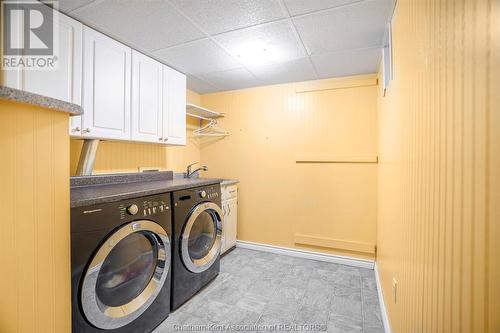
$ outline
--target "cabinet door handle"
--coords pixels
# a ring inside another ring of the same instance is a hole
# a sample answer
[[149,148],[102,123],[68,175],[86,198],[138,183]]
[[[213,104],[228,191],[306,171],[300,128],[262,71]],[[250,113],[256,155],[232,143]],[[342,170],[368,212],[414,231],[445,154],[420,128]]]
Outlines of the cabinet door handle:
[[231,213],[230,205],[229,204],[227,205],[228,211],[228,215],[232,214]]
[[90,128],[87,128],[83,130],[82,133],[90,133],[91,132]]
[[163,138],[159,138],[158,141],[161,142],[163,141]]
[[80,127],[76,127],[72,129],[72,132],[80,132],[81,131]]
[[163,141],[166,142],[168,141],[168,138],[164,138]]

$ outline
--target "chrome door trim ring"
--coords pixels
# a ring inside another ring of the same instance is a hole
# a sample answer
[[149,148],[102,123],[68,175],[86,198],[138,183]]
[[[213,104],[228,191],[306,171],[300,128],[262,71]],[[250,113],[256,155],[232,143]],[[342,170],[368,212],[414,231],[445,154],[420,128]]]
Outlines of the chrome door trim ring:
[[[182,233],[181,248],[181,257],[184,264],[188,270],[194,273],[200,273],[207,270],[216,260],[220,253],[221,247],[222,225],[223,212],[219,206],[212,202],[204,202],[197,205],[192,211],[185,225]],[[189,237],[191,229],[197,217],[203,212],[209,210],[211,210],[216,213],[216,238],[212,247],[205,257],[198,259],[192,259],[189,254]]]
[[[153,302],[161,290],[164,284],[170,268],[171,255],[170,242],[167,232],[158,224],[152,221],[146,220],[139,220],[126,224],[113,233],[100,247],[94,256],[89,266],[84,275],[80,297],[83,311],[87,319],[95,326],[102,329],[114,329],[125,326],[140,316]],[[129,302],[123,305],[114,307],[103,304],[98,298],[96,292],[97,277],[105,260],[113,248],[123,239],[129,235],[137,232],[147,232],[152,233],[158,247],[158,255],[155,270],[151,279],[148,284],[138,296]]]

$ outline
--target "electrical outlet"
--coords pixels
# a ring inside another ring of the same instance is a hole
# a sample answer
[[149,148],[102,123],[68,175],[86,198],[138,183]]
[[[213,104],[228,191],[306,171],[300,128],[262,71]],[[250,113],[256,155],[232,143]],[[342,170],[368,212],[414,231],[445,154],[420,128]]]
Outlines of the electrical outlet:
[[394,303],[395,305],[397,302],[397,285],[398,283],[395,277],[393,277],[392,284],[392,291]]

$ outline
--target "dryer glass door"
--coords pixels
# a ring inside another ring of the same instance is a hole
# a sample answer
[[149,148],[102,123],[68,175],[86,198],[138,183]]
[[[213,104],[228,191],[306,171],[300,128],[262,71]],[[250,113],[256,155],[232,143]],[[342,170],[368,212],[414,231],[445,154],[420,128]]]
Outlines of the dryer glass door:
[[222,221],[222,212],[219,206],[214,203],[206,202],[198,205],[193,209],[185,225],[182,236],[181,247],[181,254],[182,260],[187,269],[195,273],[199,273],[208,269],[218,257],[221,249]]
[[126,224],[115,232],[104,242],[95,255],[87,270],[82,283],[81,298],[82,307],[86,317],[94,326],[104,329],[115,329],[126,325],[136,319],[151,305],[162,288],[168,273],[170,265],[170,245],[167,233],[161,226],[154,222],[145,220],[141,220]]

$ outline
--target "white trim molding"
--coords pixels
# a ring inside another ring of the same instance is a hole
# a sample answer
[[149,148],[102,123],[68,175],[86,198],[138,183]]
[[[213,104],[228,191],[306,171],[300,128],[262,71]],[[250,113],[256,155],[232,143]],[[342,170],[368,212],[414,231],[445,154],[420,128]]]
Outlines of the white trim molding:
[[382,287],[380,281],[379,273],[377,263],[374,264],[374,269],[377,288],[379,302],[381,311],[384,328],[385,333],[392,333],[391,329],[388,314],[387,309],[385,305],[385,300],[384,300]]
[[346,265],[370,269],[374,269],[374,261],[350,257],[327,254],[317,252],[295,249],[264,244],[245,241],[238,240],[236,247],[241,248],[273,253],[301,258],[327,262]]

